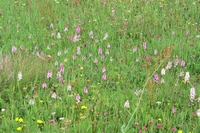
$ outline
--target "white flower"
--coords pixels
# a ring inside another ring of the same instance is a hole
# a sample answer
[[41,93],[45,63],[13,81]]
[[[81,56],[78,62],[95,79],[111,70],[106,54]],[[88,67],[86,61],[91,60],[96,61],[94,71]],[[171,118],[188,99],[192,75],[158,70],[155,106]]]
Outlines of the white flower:
[[18,74],[18,80],[19,82],[22,78],[22,73],[20,71]]
[[57,38],[60,39],[61,37],[61,35],[58,31]]
[[130,108],[130,104],[128,100],[127,100],[124,105],[125,108]]
[[162,68],[161,73],[161,75],[165,75],[165,70],[166,69]]
[[198,109],[196,113],[197,113],[197,116],[200,116],[200,109]]
[[2,108],[1,111],[4,112],[5,110],[5,108]]
[[188,82],[190,77],[189,72],[186,72],[184,81],[185,83]]
[[29,104],[33,105],[34,103],[34,99],[31,99],[29,102]]
[[155,102],[159,105],[162,103],[159,101]]
[[56,99],[57,96],[55,92],[54,92],[51,97],[52,98]]

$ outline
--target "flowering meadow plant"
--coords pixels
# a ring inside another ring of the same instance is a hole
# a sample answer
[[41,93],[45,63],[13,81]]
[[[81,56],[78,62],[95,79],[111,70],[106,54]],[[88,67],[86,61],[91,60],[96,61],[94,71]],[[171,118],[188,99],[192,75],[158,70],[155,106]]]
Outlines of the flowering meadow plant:
[[191,1],[181,0],[177,1],[163,0],[68,0],[19,1],[9,0],[0,0],[0,7],[0,126],[0,132],[51,133],[75,133],[79,132],[112,133],[145,133],[149,132],[154,133],[198,133],[200,128],[199,124],[200,120],[200,72],[200,44],[199,1],[197,0]]

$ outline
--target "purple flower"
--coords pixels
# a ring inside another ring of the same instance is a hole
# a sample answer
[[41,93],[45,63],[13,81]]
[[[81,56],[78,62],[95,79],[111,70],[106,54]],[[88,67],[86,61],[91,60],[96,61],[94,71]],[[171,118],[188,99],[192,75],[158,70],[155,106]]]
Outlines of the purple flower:
[[107,80],[107,75],[105,74],[102,75],[102,80]]
[[51,30],[54,26],[53,23],[51,23],[50,26]]
[[183,59],[181,62],[181,66],[184,67],[185,65],[185,61]]
[[45,89],[47,86],[46,82],[45,81],[42,85],[42,89],[43,87]]
[[79,102],[80,102],[80,98],[81,98],[79,94],[76,96],[76,101]]
[[52,71],[50,69],[47,74],[47,78],[52,78]]
[[186,32],[186,34],[187,36],[190,32],[188,29]]
[[76,33],[80,33],[80,27],[78,26],[76,26]]
[[61,62],[60,67],[60,72],[63,72],[64,74],[64,66]]
[[154,74],[154,82],[157,82],[158,80],[158,74]]
[[174,107],[173,106],[172,112],[175,113],[176,113],[176,110],[178,110]]
[[137,47],[135,46],[134,45],[133,52],[136,52],[137,51]]
[[172,127],[174,128],[171,128],[172,132],[176,131],[176,128]]
[[166,70],[170,69],[172,67],[172,63],[173,62],[169,61],[166,67]]
[[84,89],[84,93],[88,94],[86,93],[88,93],[88,88],[86,86]]
[[101,46],[98,50],[98,54],[102,54],[102,49]]
[[12,53],[15,53],[17,50],[18,49],[14,46],[12,46]]
[[52,119],[51,118],[50,123],[55,123],[55,121],[56,120]]
[[104,60],[104,55],[102,53],[101,58],[101,60]]
[[91,39],[92,38],[93,40],[93,31],[90,31],[89,35]]
[[82,56],[82,59],[83,61],[86,60],[86,56]]
[[71,91],[71,87],[72,88],[70,84],[67,86],[67,90],[70,91]]
[[106,72],[106,68],[105,65],[102,69],[102,73]]
[[145,51],[146,48],[146,41],[145,43],[144,41],[142,46]]

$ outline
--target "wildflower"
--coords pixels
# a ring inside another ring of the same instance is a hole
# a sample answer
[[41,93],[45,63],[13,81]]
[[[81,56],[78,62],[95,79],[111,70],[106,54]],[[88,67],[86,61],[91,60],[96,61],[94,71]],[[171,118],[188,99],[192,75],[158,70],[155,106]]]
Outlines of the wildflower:
[[160,123],[158,123],[157,126],[160,127],[163,125]]
[[140,124],[138,122],[134,122],[134,125],[137,126]]
[[101,58],[101,60],[104,60],[104,55],[102,53]]
[[64,32],[68,31],[68,29],[69,28],[65,27]]
[[172,31],[172,35],[176,34],[174,33],[176,32]]
[[19,121],[19,117],[16,117],[15,120],[17,123]]
[[157,82],[158,80],[158,74],[154,74],[154,82]]
[[52,119],[51,118],[50,123],[55,123],[55,121],[56,120]]
[[74,55],[72,57],[74,61],[76,59],[76,55]]
[[59,50],[57,54],[58,56],[62,56],[60,55],[62,54]]
[[127,100],[124,105],[125,108],[130,108],[130,104],[128,100]]
[[22,118],[18,118],[20,119],[18,120],[21,124],[22,123],[24,122]]
[[184,81],[185,83],[189,81],[190,76],[189,72],[186,72]]
[[69,91],[71,91],[71,86],[72,85],[68,84],[67,89]]
[[179,130],[178,133],[183,133],[183,131],[181,130]]
[[143,126],[143,129],[144,131],[148,129],[147,128],[146,126]]
[[153,123],[152,119],[151,121],[150,119],[149,124],[152,125]]
[[159,105],[162,103],[159,101],[155,102]]
[[57,96],[55,92],[54,92],[51,97],[51,98],[56,99]]
[[80,97],[81,99],[80,95],[77,95],[76,97],[76,101],[79,102],[80,102]]
[[137,133],[142,133],[142,130],[141,130]]
[[52,71],[50,69],[47,74],[47,78],[52,78]]
[[60,117],[62,118],[59,118],[59,120],[64,120],[64,117]]
[[137,51],[137,47],[135,46],[134,45],[133,52],[136,52]]
[[50,25],[51,30],[53,27],[54,27],[52,22]]
[[172,112],[175,113],[176,113],[176,110],[178,110],[174,107],[173,106]]
[[161,73],[161,75],[165,75],[165,70],[166,69],[162,68]]
[[83,67],[80,67],[80,70],[83,70]]
[[105,54],[109,55],[109,50],[107,48]]
[[143,42],[142,46],[145,51],[146,48],[146,42]]
[[160,118],[158,118],[158,121],[162,121],[162,119]]
[[82,59],[83,61],[86,60],[86,56],[82,56]]
[[106,32],[104,36],[103,40],[106,40],[108,37],[108,33]]
[[78,26],[76,26],[76,33],[80,33],[80,27]]
[[93,40],[93,31],[90,31],[89,35],[91,39],[92,38]]
[[176,128],[172,127],[174,128],[171,128],[172,132],[176,131]]
[[102,75],[102,80],[107,80],[107,75],[105,74]]
[[161,84],[165,83],[164,79],[162,77],[161,80]]
[[108,43],[107,46],[107,48],[110,48],[110,43]]
[[196,113],[198,117],[199,115],[200,117],[200,109],[198,109]]
[[102,54],[102,49],[101,46],[98,50],[98,54]]
[[77,48],[77,54],[80,55],[81,53],[81,47],[79,45]]
[[42,89],[43,87],[44,89],[47,88],[47,85],[45,81],[42,85]]
[[157,55],[158,53],[159,52],[155,49],[154,51],[154,55]]
[[186,34],[187,36],[190,32],[188,29],[186,32]]
[[185,65],[185,61],[183,59],[181,62],[181,66],[184,67]]
[[18,49],[14,46],[12,46],[12,53],[15,53],[17,50]]
[[105,65],[102,69],[102,73],[106,72],[106,68]]
[[5,108],[2,108],[1,111],[4,112],[5,110]]
[[81,109],[87,109],[87,107],[83,105],[82,107],[81,105]]
[[24,127],[19,127],[18,126],[17,131],[21,131],[23,128]]
[[22,73],[20,71],[18,74],[18,80],[19,82],[22,78]]
[[60,65],[60,72],[63,72],[64,74],[64,66],[62,62]]
[[61,37],[61,36],[60,32],[58,32],[57,37],[59,40]]
[[166,67],[166,70],[170,69],[172,67],[172,63],[173,62],[169,61]]
[[39,124],[43,124],[45,123],[41,120],[37,120],[37,123]]
[[190,91],[190,100],[192,103],[195,98],[195,88],[191,88]]
[[88,94],[86,93],[88,93],[88,88],[86,86],[84,89],[84,93]]

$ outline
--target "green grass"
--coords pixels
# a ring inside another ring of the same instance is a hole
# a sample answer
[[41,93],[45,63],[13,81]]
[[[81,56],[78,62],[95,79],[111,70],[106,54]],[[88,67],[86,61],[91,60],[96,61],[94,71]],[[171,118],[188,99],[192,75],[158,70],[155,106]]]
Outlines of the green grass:
[[[100,0],[69,0],[65,1],[51,0],[36,1],[26,0],[22,1],[6,0],[1,0],[0,5],[0,114],[0,132],[17,132],[50,133],[54,132],[59,133],[116,133],[120,132],[127,133],[136,133],[140,132],[153,133],[168,133],[172,132],[181,133],[189,132],[196,133],[200,132],[198,111],[200,108],[200,92],[198,89],[200,86],[200,27],[199,19],[200,13],[199,8],[200,4],[200,0],[189,1],[181,0],[177,1],[163,0],[110,0],[106,1]],[[166,68],[171,61],[173,66],[166,70],[165,76],[161,74],[161,70]],[[190,76],[188,81],[184,83],[186,72],[189,72]],[[52,77],[47,78],[48,71],[52,71]],[[76,35],[80,37],[73,41],[72,37]],[[18,78],[20,71],[22,74],[22,79]],[[195,94],[191,92],[191,88],[195,88]],[[185,66],[181,66],[181,62],[185,62]],[[93,31],[93,37],[89,34]],[[58,34],[61,34],[61,38],[58,38]],[[15,52],[11,50],[17,48]],[[156,78],[156,73],[158,76],[158,81]],[[146,42],[146,48],[143,46]],[[53,27],[49,26],[53,23]],[[157,54],[153,53],[157,50]],[[182,77],[179,73],[183,73]],[[164,79],[164,83],[160,82]]]

